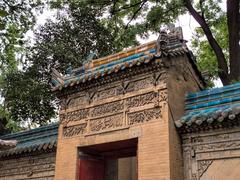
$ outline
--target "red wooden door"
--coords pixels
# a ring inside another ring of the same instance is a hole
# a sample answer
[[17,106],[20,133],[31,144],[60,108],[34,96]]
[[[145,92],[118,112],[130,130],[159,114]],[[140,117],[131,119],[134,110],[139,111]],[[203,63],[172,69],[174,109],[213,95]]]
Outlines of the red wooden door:
[[80,158],[79,176],[79,180],[104,180],[104,162],[103,160],[99,160],[91,157],[83,157],[85,158]]

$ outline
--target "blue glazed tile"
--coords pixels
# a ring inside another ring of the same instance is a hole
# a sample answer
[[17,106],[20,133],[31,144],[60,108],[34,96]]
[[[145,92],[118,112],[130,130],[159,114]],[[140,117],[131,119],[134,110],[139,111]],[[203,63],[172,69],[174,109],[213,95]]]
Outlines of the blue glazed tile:
[[220,100],[220,103],[228,103],[232,101],[232,98],[227,98]]
[[232,102],[235,101],[239,101],[240,100],[240,96],[236,97],[232,97]]

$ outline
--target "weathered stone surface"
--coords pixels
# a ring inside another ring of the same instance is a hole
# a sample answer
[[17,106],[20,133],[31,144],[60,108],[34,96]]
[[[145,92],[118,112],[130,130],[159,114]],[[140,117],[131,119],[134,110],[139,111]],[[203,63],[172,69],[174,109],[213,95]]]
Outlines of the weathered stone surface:
[[[184,175],[186,180],[190,180],[194,176],[198,179],[202,180],[213,179],[232,179],[230,180],[238,179],[239,175],[238,171],[239,167],[238,165],[240,161],[240,127],[235,127],[237,128],[229,129],[208,131],[196,134],[192,133],[184,135],[183,138],[183,143],[184,169]],[[233,163],[237,164],[235,166],[229,165]]]

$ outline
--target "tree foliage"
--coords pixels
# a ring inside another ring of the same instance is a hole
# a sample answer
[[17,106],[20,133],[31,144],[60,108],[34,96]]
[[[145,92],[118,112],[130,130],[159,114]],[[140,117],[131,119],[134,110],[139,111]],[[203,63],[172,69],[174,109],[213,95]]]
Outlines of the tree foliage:
[[[196,56],[198,64],[199,70],[204,73],[205,71],[210,81],[218,79],[218,66],[216,57],[212,48],[205,37],[204,33],[201,28],[196,28],[195,30],[195,34],[191,42],[191,45],[194,52],[197,56]],[[226,22],[226,15],[225,17],[223,13],[221,16],[217,18],[218,20],[213,21],[216,23],[212,23],[211,28],[213,31],[214,36],[216,37],[217,41],[220,45],[227,60],[229,59],[228,37]],[[213,19],[216,17],[212,17]]]
[[[179,15],[187,12],[190,13],[199,24],[216,58],[217,64],[217,73],[223,84],[226,85],[234,81],[239,80],[240,76],[240,47],[239,43],[240,37],[240,23],[239,0],[226,0],[226,10],[223,14],[220,6],[223,2],[220,0],[201,0],[197,1],[185,0],[171,0],[167,1],[163,0],[130,0],[126,1],[118,0],[113,1],[109,0],[100,1],[94,0],[85,0],[80,1],[87,6],[96,6],[103,9],[116,19],[121,19],[128,20],[125,24],[126,29],[132,23],[142,31],[138,32],[140,35],[152,31],[158,31],[159,25],[173,22]],[[224,47],[221,46],[221,42],[218,41],[213,24],[217,24],[223,15],[226,19],[225,24],[227,28],[228,46],[228,53],[224,53]],[[61,3],[61,0],[57,1]]]
[[0,50],[0,73],[2,74],[9,71],[16,70],[19,63],[18,60],[21,60],[20,55],[24,50],[24,35],[28,30],[32,28],[35,22],[35,17],[33,11],[37,12],[41,7],[41,1],[27,0],[22,1],[14,0],[2,0],[0,3],[0,45],[1,43]]
[[[57,9],[58,13],[56,21],[49,21],[43,26],[38,28],[35,32],[35,42],[33,46],[27,47],[23,40],[23,34],[31,27],[34,22],[34,18],[31,9],[42,3],[31,4],[30,0],[24,2],[22,11],[12,11],[10,3],[14,6],[22,8],[18,3],[13,0],[9,1],[4,0],[0,5],[0,20],[2,29],[0,29],[0,40],[3,44],[0,55],[1,69],[4,74],[2,84],[3,89],[2,93],[5,98],[4,105],[6,117],[13,119],[17,122],[28,122],[41,125],[50,121],[50,119],[56,115],[57,100],[51,92],[49,84],[51,71],[52,68],[57,68],[62,74],[71,64],[72,68],[81,66],[86,57],[90,52],[98,51],[99,57],[111,54],[124,48],[138,44],[137,37],[147,38],[150,32],[158,33],[160,25],[165,24],[173,23],[181,14],[190,13],[200,25],[196,30],[196,37],[192,42],[194,49],[198,56],[199,66],[201,70],[208,69],[211,79],[219,77],[224,85],[240,79],[240,52],[239,39],[240,25],[239,0],[226,0],[226,12],[221,7],[222,0],[201,0],[197,1],[185,0],[130,0],[126,1],[122,0],[53,0],[49,1],[52,9]],[[27,50],[27,54],[23,63],[23,70],[17,72],[16,53]],[[18,12],[15,16],[8,12]],[[24,3],[29,1],[29,5]]]
[[18,71],[7,74],[3,84],[3,92],[5,100],[5,107],[10,114],[12,119],[18,122],[43,125],[51,121],[51,120],[56,114],[56,110],[58,101],[52,92],[49,83],[51,76],[52,68],[55,68],[64,74],[66,69],[70,66],[74,68],[81,66],[84,61],[91,51],[94,52],[98,52],[98,56],[105,56],[119,50],[121,46],[120,44],[116,45],[112,31],[107,30],[97,17],[101,12],[97,9],[85,7],[77,6],[73,3],[68,6],[64,6],[58,13],[58,18],[54,21],[48,21],[45,25],[38,28],[35,32],[35,41],[34,45],[30,47],[23,65],[23,71]]
[[[6,76],[6,75],[16,71],[25,51],[24,40],[24,34],[33,27],[35,21],[35,17],[34,12],[37,13],[41,9],[42,5],[41,1],[29,0],[20,1],[16,0],[2,0],[0,3],[0,102],[4,101],[3,100],[3,93],[2,95],[4,81],[3,80]],[[5,105],[1,103],[0,108],[0,125],[6,129],[1,129],[3,133],[9,130],[15,131],[18,130],[18,124],[11,117],[8,111],[6,111]]]

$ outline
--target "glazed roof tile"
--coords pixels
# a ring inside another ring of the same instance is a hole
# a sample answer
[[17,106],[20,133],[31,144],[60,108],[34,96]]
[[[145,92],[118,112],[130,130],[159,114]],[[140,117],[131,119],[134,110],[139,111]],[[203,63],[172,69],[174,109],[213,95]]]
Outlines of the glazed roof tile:
[[184,55],[186,53],[190,52],[185,44],[185,41],[175,34],[164,34],[167,38],[166,43],[167,43],[165,48],[160,50],[160,53],[158,47],[159,41],[163,41],[159,37],[158,41],[154,41],[135,47],[131,49],[127,50],[105,57],[98,59],[92,60],[81,67],[73,70],[69,75],[62,75],[54,69],[53,71],[52,86],[52,90],[55,91],[82,83],[103,77],[113,73],[137,66],[145,63],[146,64],[150,62],[155,60],[156,58],[160,58],[164,56],[171,56],[171,57]]
[[225,121],[230,121],[235,122],[236,118],[240,113],[240,83],[236,83],[231,85],[230,85],[219,88],[210,89],[194,93],[190,93],[186,95],[185,108],[185,112],[184,116],[182,116],[180,120],[176,121],[175,123],[178,128],[191,128],[191,126],[200,127],[204,125],[206,126],[213,123],[217,124],[221,124]]
[[10,149],[5,151],[0,151],[0,157],[10,156],[11,155],[24,153],[44,150],[51,149],[57,146],[58,126],[58,124],[52,124],[50,125],[44,126],[34,129],[26,131],[1,136],[0,139],[5,140],[15,140],[18,142],[16,146],[16,147]]

